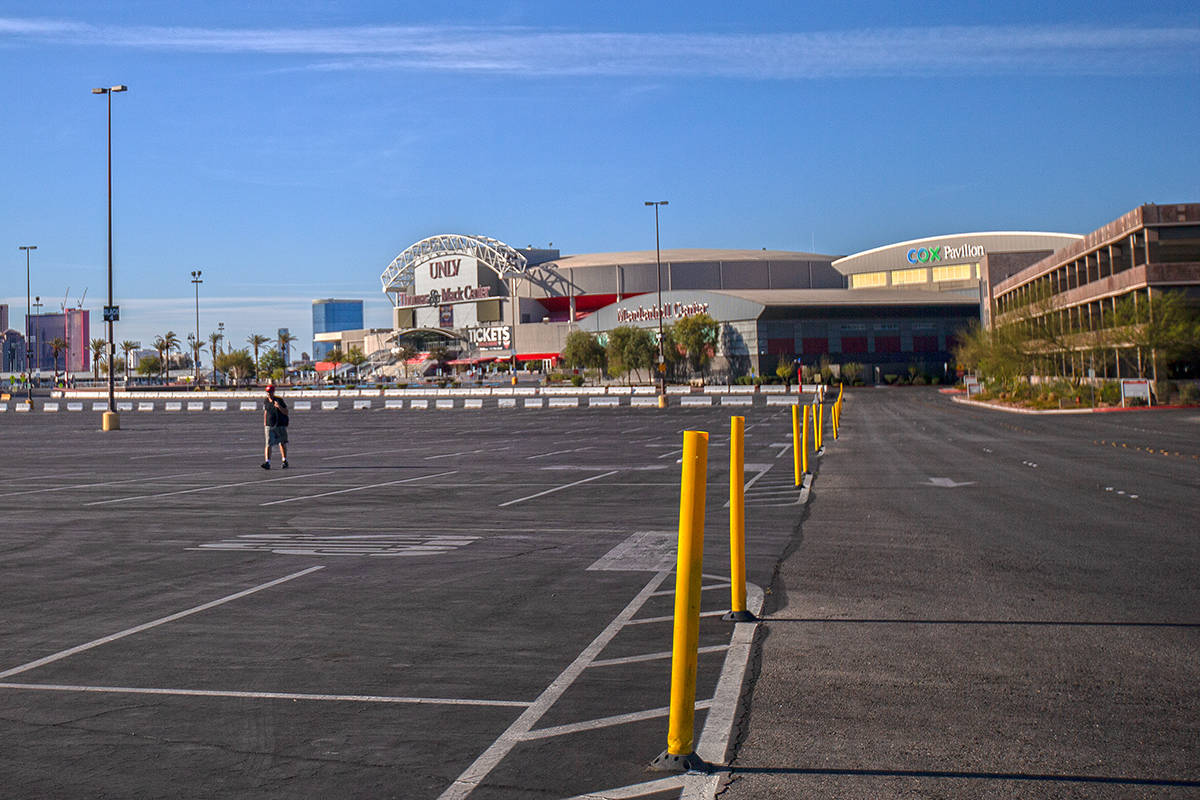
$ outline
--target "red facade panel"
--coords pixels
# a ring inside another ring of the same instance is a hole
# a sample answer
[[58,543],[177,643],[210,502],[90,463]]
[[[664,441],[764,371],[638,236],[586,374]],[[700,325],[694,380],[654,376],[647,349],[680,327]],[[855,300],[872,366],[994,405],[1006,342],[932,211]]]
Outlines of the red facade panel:
[[901,341],[899,335],[875,335],[875,352],[880,353],[896,353],[901,351]]
[[843,353],[866,353],[868,341],[866,336],[841,336],[841,348]]

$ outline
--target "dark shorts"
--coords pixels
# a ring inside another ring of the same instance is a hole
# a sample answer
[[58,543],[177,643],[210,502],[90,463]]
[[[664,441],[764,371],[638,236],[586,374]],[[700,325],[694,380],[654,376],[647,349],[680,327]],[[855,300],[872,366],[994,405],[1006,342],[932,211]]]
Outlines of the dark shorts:
[[285,444],[288,442],[287,427],[275,426],[273,427],[265,427],[266,447],[281,444]]

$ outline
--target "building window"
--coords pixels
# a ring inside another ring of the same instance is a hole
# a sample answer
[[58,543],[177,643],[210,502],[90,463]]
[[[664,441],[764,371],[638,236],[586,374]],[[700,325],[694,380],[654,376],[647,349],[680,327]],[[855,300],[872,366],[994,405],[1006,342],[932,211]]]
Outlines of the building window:
[[937,267],[933,268],[932,273],[932,277],[934,282],[958,280],[969,280],[976,276],[974,269],[978,265],[970,264],[960,264],[956,265]]
[[927,282],[927,269],[923,268],[917,268],[913,269],[897,270],[891,272],[891,281],[892,285],[899,285],[925,283]]
[[854,273],[850,277],[850,284],[851,288],[865,288],[887,286],[887,272]]

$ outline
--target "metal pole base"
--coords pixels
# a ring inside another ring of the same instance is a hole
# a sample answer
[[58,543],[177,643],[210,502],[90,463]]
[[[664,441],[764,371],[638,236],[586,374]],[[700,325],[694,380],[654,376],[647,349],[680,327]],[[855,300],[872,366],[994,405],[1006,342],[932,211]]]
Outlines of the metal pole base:
[[760,620],[751,612],[744,610],[735,612],[731,611],[722,616],[722,620],[726,621],[743,622],[756,622]]
[[120,430],[120,416],[117,412],[105,411],[102,417],[102,431],[109,431]]
[[706,774],[711,772],[711,767],[693,752],[685,755],[672,754],[668,751],[664,751],[651,762],[648,769],[652,771],[669,772],[697,772]]
[[668,407],[667,396],[664,394],[658,394],[658,408],[662,409]]

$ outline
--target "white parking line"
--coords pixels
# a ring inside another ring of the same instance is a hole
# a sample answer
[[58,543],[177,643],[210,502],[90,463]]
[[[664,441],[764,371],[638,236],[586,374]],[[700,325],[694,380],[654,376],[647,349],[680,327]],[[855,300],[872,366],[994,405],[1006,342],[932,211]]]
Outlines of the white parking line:
[[349,493],[375,488],[408,483],[455,474],[458,470],[446,472],[387,482],[338,490],[311,495],[260,503],[260,507],[319,498],[340,494]]
[[683,775],[656,779],[641,783],[615,788],[609,788],[569,798],[565,800],[633,800],[662,792],[683,788],[687,785]]
[[7,678],[68,657],[123,638],[224,604],[303,576],[325,568],[321,566],[314,566],[195,607],[164,617],[85,643],[10,669],[0,673],[0,679]]
[[384,454],[396,452],[395,450],[386,450],[382,451],[369,451],[325,457],[321,459],[322,461],[329,460],[336,460],[361,456],[377,454]]
[[[576,733],[651,719],[666,717],[670,710],[668,706],[659,708],[573,723],[546,728],[533,730],[525,734],[522,739],[527,741]],[[706,710],[712,705],[712,700],[704,700],[695,702],[695,710]]]
[[399,704],[474,706],[526,708],[530,702],[500,700],[420,697],[326,694],[205,690],[187,689],[37,684],[11,683],[0,683],[0,689],[94,693],[240,698],[348,702]]
[[543,692],[525,712],[486,750],[439,796],[438,800],[461,800],[469,795],[523,739],[584,671],[596,657],[612,640],[671,574],[670,569],[658,572],[617,616]]
[[526,457],[526,460],[531,460],[554,455],[570,453],[580,452],[592,449],[592,447],[588,446],[579,448],[571,449],[558,450]]
[[4,497],[61,491],[109,486],[131,483],[147,482],[208,474],[207,472],[194,472],[170,475],[114,481],[46,488],[5,493],[0,495],[0,497]]
[[[657,660],[664,660],[672,657],[672,651],[661,651],[661,652],[592,661],[591,667],[600,667],[622,665]],[[728,651],[729,645],[715,645],[696,648],[699,654]],[[655,595],[661,595],[663,592],[656,592]]]
[[[674,615],[669,616],[664,616],[638,619],[630,621],[628,625],[637,625],[668,622],[674,622]],[[721,616],[726,612],[720,611],[701,612],[699,616],[703,618],[708,617],[716,617]]]
[[533,495],[516,499],[501,504],[497,507],[504,507],[540,497],[570,488],[585,483],[596,480],[616,474],[620,470],[613,470],[611,471],[550,489]]
[[433,460],[471,454],[477,454],[492,451],[488,449],[477,449],[475,450],[458,452],[426,457],[423,460]]
[[152,499],[208,491],[225,488],[231,488],[264,483],[315,477],[332,473],[328,471],[323,472],[309,473],[273,479],[263,479],[203,487],[177,491],[112,499],[87,503],[86,506],[91,506],[137,500]]

